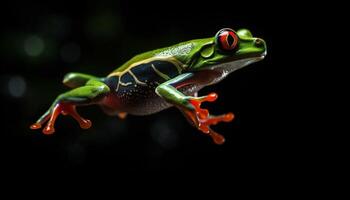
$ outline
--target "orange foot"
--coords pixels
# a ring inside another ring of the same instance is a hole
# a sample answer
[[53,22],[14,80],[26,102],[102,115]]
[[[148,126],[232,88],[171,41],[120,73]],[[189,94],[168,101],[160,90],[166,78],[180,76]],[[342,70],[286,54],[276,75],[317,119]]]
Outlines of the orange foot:
[[216,100],[218,96],[216,93],[210,93],[209,95],[201,97],[192,97],[189,99],[189,103],[193,105],[194,109],[195,110],[189,111],[185,111],[185,113],[194,123],[197,128],[204,133],[207,134],[212,137],[213,141],[217,144],[222,144],[225,142],[225,138],[221,135],[214,131],[210,128],[211,125],[215,125],[220,122],[228,122],[232,121],[234,117],[234,113],[229,113],[217,116],[214,116],[210,115],[208,110],[200,108],[202,102],[212,102]]
[[30,126],[31,129],[40,129],[45,122],[48,121],[46,125],[43,129],[42,132],[45,134],[52,134],[55,132],[54,125],[57,118],[60,114],[66,115],[70,115],[76,120],[77,120],[80,125],[81,128],[86,129],[90,128],[91,126],[91,121],[87,119],[82,118],[77,112],[76,110],[76,106],[69,103],[57,103],[55,106],[35,123]]

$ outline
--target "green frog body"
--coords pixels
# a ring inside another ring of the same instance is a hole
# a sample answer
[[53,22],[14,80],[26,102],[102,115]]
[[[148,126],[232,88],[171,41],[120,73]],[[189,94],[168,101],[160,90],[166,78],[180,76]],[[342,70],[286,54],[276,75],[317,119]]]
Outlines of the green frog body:
[[211,136],[216,144],[224,143],[224,137],[212,130],[210,126],[222,122],[230,122],[234,116],[230,113],[216,116],[210,115],[208,110],[200,107],[202,102],[208,101],[213,102],[217,97],[217,93],[211,93],[205,96],[197,96],[197,92],[202,88],[219,82],[232,72],[252,63],[262,60],[266,54],[266,45],[264,40],[253,37],[250,31],[246,29],[241,29],[237,31],[227,28],[223,28],[213,37],[187,41],[172,46],[151,51],[137,55],[128,61],[105,77],[99,77],[78,73],[67,73],[62,82],[72,89],[62,94],[57,97],[50,108],[32,125],[30,129],[39,129],[43,127],[43,134],[51,134],[55,131],[54,126],[56,118],[61,114],[65,115],[69,114],[78,121],[81,127],[85,129],[91,127],[91,121],[81,117],[76,111],[76,107],[97,104],[109,115],[117,115],[121,118],[125,118],[126,114],[139,115],[147,115],[155,113],[173,106],[177,107],[191,123],[202,132]]

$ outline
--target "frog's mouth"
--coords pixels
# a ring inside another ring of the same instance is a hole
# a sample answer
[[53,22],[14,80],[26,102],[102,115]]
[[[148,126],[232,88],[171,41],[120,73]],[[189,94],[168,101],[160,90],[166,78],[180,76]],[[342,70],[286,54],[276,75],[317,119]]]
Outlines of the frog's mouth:
[[227,60],[227,61],[220,64],[214,64],[209,67],[209,69],[217,71],[221,71],[226,74],[228,74],[232,72],[242,68],[252,63],[260,61],[264,59],[267,53],[265,50],[263,53],[255,53],[238,56],[233,59],[232,58]]

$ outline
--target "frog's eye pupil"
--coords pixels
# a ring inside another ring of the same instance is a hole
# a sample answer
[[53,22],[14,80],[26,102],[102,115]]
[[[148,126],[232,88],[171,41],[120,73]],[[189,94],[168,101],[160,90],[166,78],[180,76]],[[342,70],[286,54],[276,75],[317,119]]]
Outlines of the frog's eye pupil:
[[230,33],[227,38],[227,43],[228,41],[229,46],[232,46],[234,42],[234,39],[231,35]]
[[235,49],[238,43],[238,37],[235,32],[231,29],[226,28],[219,31],[216,36],[216,41],[220,49],[224,51],[231,51]]

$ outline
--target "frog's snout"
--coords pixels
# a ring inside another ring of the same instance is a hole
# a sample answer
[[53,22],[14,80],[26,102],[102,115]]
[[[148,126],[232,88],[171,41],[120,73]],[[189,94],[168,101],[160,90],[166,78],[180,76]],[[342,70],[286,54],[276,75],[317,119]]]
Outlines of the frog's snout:
[[262,54],[263,58],[266,54],[267,52],[266,44],[264,40],[260,38],[256,38],[254,41],[254,46],[257,48],[259,48],[263,55]]

